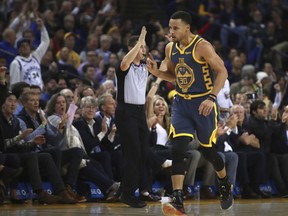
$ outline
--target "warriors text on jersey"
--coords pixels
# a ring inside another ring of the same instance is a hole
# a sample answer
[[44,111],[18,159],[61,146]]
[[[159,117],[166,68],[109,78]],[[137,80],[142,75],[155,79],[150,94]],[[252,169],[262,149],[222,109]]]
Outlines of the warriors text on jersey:
[[41,87],[42,89],[42,81],[40,65],[36,58],[33,56],[28,60],[25,59],[25,58],[18,56],[15,59],[17,60],[20,66],[21,74],[21,80],[23,80],[25,82],[30,84],[31,85],[36,85]]

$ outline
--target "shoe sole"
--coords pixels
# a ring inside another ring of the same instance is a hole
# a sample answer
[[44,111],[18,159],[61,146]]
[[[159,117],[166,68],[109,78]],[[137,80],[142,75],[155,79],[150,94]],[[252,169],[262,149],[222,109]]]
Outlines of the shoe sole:
[[157,202],[161,200],[160,196],[159,198],[157,198],[155,196],[155,198],[151,196],[140,196],[140,200],[146,202]]
[[166,216],[187,216],[187,215],[180,212],[172,205],[169,203],[163,203],[161,207],[162,213]]
[[84,200],[78,200],[77,203],[82,203],[87,202],[87,199],[82,199]]
[[136,208],[144,208],[144,207],[148,205],[146,203],[142,205],[136,205],[135,203],[135,205],[127,201],[120,198],[119,201],[131,207]]
[[228,200],[225,201],[221,200],[220,201],[220,208],[223,210],[228,210],[232,208],[234,201],[232,194],[231,194]]

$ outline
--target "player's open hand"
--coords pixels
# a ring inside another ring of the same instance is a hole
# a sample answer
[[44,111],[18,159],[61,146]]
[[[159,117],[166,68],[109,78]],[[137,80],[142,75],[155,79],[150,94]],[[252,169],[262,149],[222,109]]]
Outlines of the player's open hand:
[[148,71],[152,73],[158,69],[156,61],[155,61],[153,56],[150,52],[148,55],[148,57],[146,63]]
[[208,116],[211,112],[213,110],[214,102],[210,100],[204,100],[200,105],[198,110],[200,115]]

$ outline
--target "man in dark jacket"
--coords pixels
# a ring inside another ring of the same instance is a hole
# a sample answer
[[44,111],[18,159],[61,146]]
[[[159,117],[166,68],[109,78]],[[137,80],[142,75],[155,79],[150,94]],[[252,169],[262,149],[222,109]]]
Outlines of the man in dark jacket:
[[[18,118],[14,114],[16,107],[16,96],[9,92],[6,96],[5,102],[2,106],[2,109],[0,113],[0,123],[2,130],[4,140],[2,148],[5,152],[9,152],[16,153],[19,155],[21,163],[30,180],[33,190],[38,195],[38,199],[40,203],[52,204],[53,203],[66,203],[72,204],[77,202],[69,195],[66,190],[60,174],[57,169],[53,160],[50,154],[46,153],[36,153],[30,150],[33,149],[35,145],[40,145],[45,142],[45,138],[40,135],[37,136],[31,140],[25,140],[29,134],[33,131],[31,128],[21,131],[20,122]],[[55,193],[60,196],[51,195],[44,191],[42,187],[41,177],[39,167],[44,169],[46,173],[54,188]]]
[[281,122],[279,122],[277,126],[272,135],[272,139],[273,141],[271,144],[271,152],[276,156],[278,164],[279,165],[281,174],[283,177],[282,189],[278,191],[279,195],[283,197],[288,197],[288,172],[287,168],[288,160],[288,140],[287,136],[288,110],[288,106],[286,105],[283,112],[281,116]]
[[259,142],[257,138],[252,134],[248,134],[242,129],[242,125],[244,120],[244,107],[240,105],[233,105],[231,111],[231,115],[226,123],[226,127],[228,127],[228,131],[224,134],[218,137],[217,144],[218,150],[222,151],[232,151],[237,153],[238,157],[237,176],[236,178],[240,184],[241,189],[242,187],[241,197],[244,199],[252,199],[269,196],[267,194],[263,193],[259,190],[259,184],[265,182],[265,155],[260,151],[258,151],[259,147]]
[[[23,203],[23,201],[18,199],[16,193],[17,179],[16,177],[21,174],[22,170],[22,168],[20,168],[20,159],[17,154],[4,154],[4,136],[1,124],[0,126],[0,204],[2,204],[4,200],[5,188],[4,182],[11,181],[10,186],[10,198],[12,203],[19,203],[17,204]],[[7,70],[7,68],[3,66],[1,67],[0,68],[0,108],[2,108],[2,106],[5,101],[8,89],[7,88],[7,84],[5,78]]]
[[265,154],[265,162],[264,166],[266,166],[266,181],[273,180],[278,191],[285,191],[285,184],[282,176],[280,170],[280,168],[277,157],[271,153],[272,134],[276,130],[278,113],[277,109],[273,108],[271,114],[271,120],[266,120],[268,117],[268,113],[266,105],[263,101],[255,100],[250,106],[250,117],[244,127],[249,134],[254,134],[259,141],[260,146],[259,150]]

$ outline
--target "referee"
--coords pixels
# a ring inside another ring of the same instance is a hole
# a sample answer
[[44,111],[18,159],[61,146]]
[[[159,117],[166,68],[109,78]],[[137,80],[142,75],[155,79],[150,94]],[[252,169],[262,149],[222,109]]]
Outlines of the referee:
[[129,52],[124,57],[120,65],[120,68],[116,71],[117,83],[117,107],[115,115],[116,126],[120,136],[120,141],[122,148],[124,159],[124,175],[121,184],[122,193],[120,197],[120,201],[134,208],[142,208],[147,204],[134,196],[138,187],[141,192],[141,187],[145,178],[146,178],[145,173],[146,155],[148,150],[148,142],[149,132],[146,120],[145,110],[146,82],[147,84],[148,71],[145,63],[141,62],[146,58],[146,48],[145,37],[147,32],[145,27],[143,25],[140,36],[133,36],[129,38],[127,44]]

